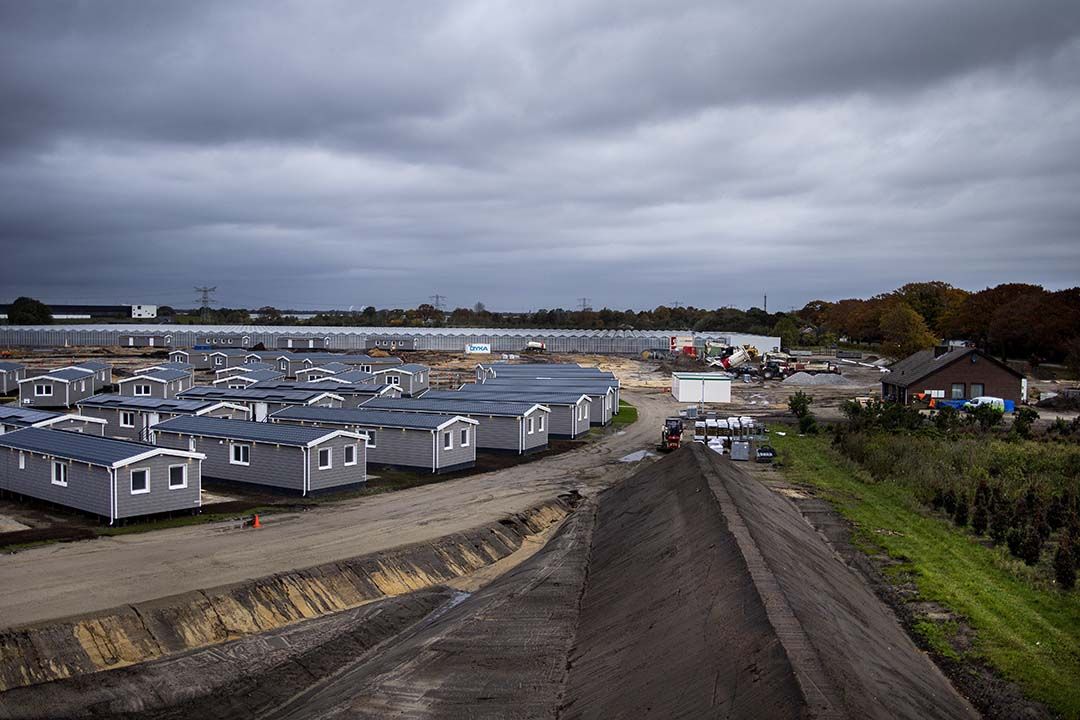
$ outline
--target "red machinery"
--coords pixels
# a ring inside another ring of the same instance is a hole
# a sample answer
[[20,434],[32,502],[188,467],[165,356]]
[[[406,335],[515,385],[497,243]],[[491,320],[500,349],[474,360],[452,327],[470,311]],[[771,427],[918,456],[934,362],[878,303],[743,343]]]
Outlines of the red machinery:
[[661,441],[657,448],[661,452],[668,452],[679,449],[681,442],[681,437],[684,431],[684,423],[682,418],[678,417],[669,417],[665,421],[661,434]]

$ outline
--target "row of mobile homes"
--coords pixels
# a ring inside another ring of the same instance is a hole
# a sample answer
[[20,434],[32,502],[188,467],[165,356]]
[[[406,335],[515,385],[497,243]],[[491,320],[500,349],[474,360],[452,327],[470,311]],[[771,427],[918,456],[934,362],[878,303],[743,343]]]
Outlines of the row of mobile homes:
[[80,416],[107,422],[105,434],[126,440],[149,441],[151,427],[164,420],[183,415],[202,416],[246,420],[250,419],[250,410],[244,405],[216,400],[186,400],[128,396],[103,393],[81,401],[77,406]]
[[342,407],[349,408],[357,407],[374,398],[397,398],[402,397],[400,387],[389,385],[378,385],[366,383],[357,384],[337,382],[335,378],[327,378],[321,381],[273,380],[261,382],[251,386],[254,389],[277,389],[320,390],[342,397]]
[[233,389],[242,389],[251,387],[263,382],[270,382],[282,380],[285,374],[280,371],[272,369],[264,369],[262,370],[255,370],[245,373],[238,373],[234,375],[226,375],[214,381],[212,385],[216,387],[222,386]]
[[164,369],[144,373],[118,380],[118,394],[128,396],[167,399],[174,399],[182,392],[193,387],[194,381],[191,373],[183,370],[175,370]]
[[187,372],[194,380],[195,368],[192,364],[184,362],[178,362],[170,361],[148,367],[134,370],[133,374],[137,375],[156,372],[162,370],[177,370]]
[[201,504],[201,454],[183,449],[172,449],[80,433],[31,427],[0,435],[0,489],[72,508],[108,519],[110,524],[121,519],[179,511],[197,511]]
[[341,363],[364,372],[373,372],[378,369],[395,366],[399,366],[404,364],[400,358],[390,356],[384,357],[376,357],[360,354],[312,353],[296,355],[301,359],[303,366],[309,368],[325,365],[331,362]]
[[276,368],[272,363],[248,361],[242,364],[226,367],[215,371],[215,378],[219,380],[263,370],[270,370],[284,375],[284,373]]
[[196,386],[181,394],[181,399],[216,400],[233,403],[247,407],[251,411],[253,420],[260,422],[266,421],[270,414],[286,407],[297,406],[307,406],[342,407],[343,396],[320,389],[276,388],[261,388],[254,386],[244,389],[238,389],[208,386]]
[[460,415],[477,421],[477,449],[492,450],[524,454],[547,449],[550,411],[547,407],[536,403],[513,401],[495,403],[471,401],[466,397],[456,399],[427,400],[423,398],[373,399],[363,404],[360,408],[385,410],[399,412],[432,413],[446,415]]
[[526,392],[506,392],[495,390],[488,392],[479,392],[464,394],[458,391],[427,391],[421,398],[427,400],[457,400],[466,399],[470,401],[494,403],[511,402],[525,402],[542,405],[550,409],[549,426],[549,437],[567,439],[576,439],[588,434],[590,427],[590,412],[592,401],[586,394],[560,393],[542,391]]
[[566,384],[556,382],[552,383],[535,380],[516,382],[504,380],[490,380],[482,384],[465,384],[459,390],[462,395],[499,393],[514,393],[528,395],[539,392],[557,393],[564,394],[587,395],[590,399],[589,414],[590,424],[597,426],[605,426],[610,423],[614,410],[617,405],[617,397],[615,389],[606,383],[571,382]]
[[472,467],[475,463],[477,421],[462,416],[428,413],[407,413],[359,408],[334,408],[298,407],[281,410],[270,418],[272,422],[345,430],[367,435],[368,466],[388,466],[442,473]]
[[74,414],[59,413],[46,410],[26,408],[10,405],[0,406],[0,434],[4,434],[28,427],[66,430],[93,435],[104,436],[107,423],[105,420]]
[[26,370],[25,366],[19,363],[4,361],[0,363],[0,395],[14,394],[18,392],[19,386],[19,381],[26,377]]
[[307,367],[296,372],[296,379],[306,381],[320,379],[330,376],[352,371],[354,367],[338,362],[328,362],[328,363],[312,367]]
[[420,395],[429,389],[430,378],[429,377],[430,371],[427,366],[419,364],[402,364],[395,366],[374,369],[373,373],[376,383],[394,385],[400,387],[404,396],[412,397]]
[[154,442],[159,446],[203,454],[205,476],[216,480],[267,487],[303,495],[364,485],[367,478],[366,436],[343,430],[274,423],[255,423],[204,417],[184,416],[158,423],[153,429]]
[[95,393],[96,376],[94,370],[69,367],[55,370],[25,378],[19,381],[19,391],[20,407],[71,407],[81,400]]

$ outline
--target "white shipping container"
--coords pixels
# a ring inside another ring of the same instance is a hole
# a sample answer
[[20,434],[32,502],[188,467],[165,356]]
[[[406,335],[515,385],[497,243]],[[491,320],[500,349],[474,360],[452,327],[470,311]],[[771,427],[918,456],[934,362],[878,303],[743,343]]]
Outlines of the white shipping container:
[[699,403],[729,403],[731,399],[731,376],[724,373],[678,373],[672,373],[671,393],[678,402]]

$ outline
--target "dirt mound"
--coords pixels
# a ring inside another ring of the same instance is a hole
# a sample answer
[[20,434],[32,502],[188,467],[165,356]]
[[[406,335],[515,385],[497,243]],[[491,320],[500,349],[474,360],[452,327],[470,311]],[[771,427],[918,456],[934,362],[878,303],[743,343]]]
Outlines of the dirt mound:
[[1036,407],[1043,409],[1047,409],[1061,411],[1075,411],[1080,410],[1080,392],[1074,391],[1071,393],[1064,393],[1056,394],[1045,399],[1041,399],[1036,403]]
[[855,384],[850,380],[837,373],[826,373],[812,374],[804,372],[797,372],[783,380],[783,384],[799,386],[843,386]]

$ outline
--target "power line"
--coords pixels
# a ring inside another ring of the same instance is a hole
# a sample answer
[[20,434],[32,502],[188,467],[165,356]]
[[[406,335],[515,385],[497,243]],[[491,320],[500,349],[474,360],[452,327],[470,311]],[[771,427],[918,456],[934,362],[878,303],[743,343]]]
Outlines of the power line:
[[210,318],[210,307],[213,300],[211,296],[216,290],[216,286],[212,287],[204,287],[194,287],[196,292],[200,293],[200,299],[201,317],[203,322],[208,322]]
[[577,299],[580,306],[581,311],[586,311],[591,309],[590,302],[591,299],[587,297],[582,297]]
[[436,310],[442,310],[444,305],[444,301],[448,298],[446,296],[436,293],[428,298],[433,301],[432,303]]

